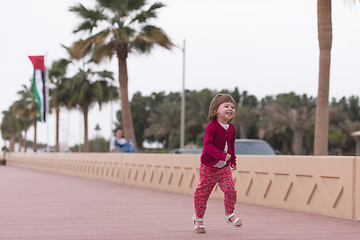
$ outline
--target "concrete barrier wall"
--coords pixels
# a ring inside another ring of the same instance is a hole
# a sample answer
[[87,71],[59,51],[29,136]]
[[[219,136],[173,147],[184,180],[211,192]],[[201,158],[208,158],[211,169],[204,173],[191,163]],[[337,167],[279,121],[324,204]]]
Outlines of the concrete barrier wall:
[[[238,201],[247,203],[338,217],[352,219],[360,218],[360,163],[360,158],[352,157],[323,156],[319,157],[311,156],[238,156],[238,167],[233,173],[235,184],[238,194]],[[92,153],[9,153],[6,157],[8,165],[99,180],[165,191],[188,194],[193,194],[198,183],[199,177],[199,155],[157,154]],[[223,194],[217,185],[210,197],[223,198]]]

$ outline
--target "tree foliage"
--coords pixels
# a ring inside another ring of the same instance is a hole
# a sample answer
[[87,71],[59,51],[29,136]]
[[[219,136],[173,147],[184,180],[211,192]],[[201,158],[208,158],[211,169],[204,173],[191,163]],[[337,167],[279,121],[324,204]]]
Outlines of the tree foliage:
[[128,92],[128,81],[127,58],[129,53],[135,52],[148,54],[156,45],[170,50],[173,45],[169,38],[162,29],[152,24],[152,20],[156,19],[158,10],[165,6],[161,2],[156,2],[150,5],[144,0],[96,0],[96,4],[94,8],[88,8],[81,4],[73,5],[69,10],[79,16],[82,20],[79,25],[75,28],[74,33],[81,32],[86,33],[86,38],[78,40],[71,47],[71,58],[81,58],[89,54],[91,55],[91,61],[98,63],[105,58],[112,58],[113,54],[117,57],[118,65],[121,105],[122,123],[124,132],[126,138],[132,140],[137,150],[137,143],[134,130],[133,118],[129,101]]

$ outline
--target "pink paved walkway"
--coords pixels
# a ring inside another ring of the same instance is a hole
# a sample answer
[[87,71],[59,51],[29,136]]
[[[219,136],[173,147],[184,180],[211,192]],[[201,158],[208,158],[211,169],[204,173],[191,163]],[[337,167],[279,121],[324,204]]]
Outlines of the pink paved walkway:
[[206,235],[196,234],[192,228],[193,196],[167,193],[115,184],[10,167],[0,166],[0,239],[12,240],[16,239],[27,240],[71,240],[75,239],[88,240],[147,239],[242,239],[272,239],[276,240],[293,239],[324,239],[328,240],[337,239],[360,239],[360,222],[290,211],[244,204],[237,204],[237,211],[244,221],[244,226],[237,230],[223,220],[223,206],[222,201],[213,199],[208,202],[208,210],[205,217],[207,230]]

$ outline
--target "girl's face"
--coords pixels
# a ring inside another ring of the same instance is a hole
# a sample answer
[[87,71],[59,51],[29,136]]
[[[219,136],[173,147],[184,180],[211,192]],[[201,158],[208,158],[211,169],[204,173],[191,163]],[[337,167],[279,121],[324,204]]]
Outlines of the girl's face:
[[228,123],[234,118],[235,114],[235,105],[231,102],[225,102],[220,105],[217,111],[217,120],[221,123],[226,124]]

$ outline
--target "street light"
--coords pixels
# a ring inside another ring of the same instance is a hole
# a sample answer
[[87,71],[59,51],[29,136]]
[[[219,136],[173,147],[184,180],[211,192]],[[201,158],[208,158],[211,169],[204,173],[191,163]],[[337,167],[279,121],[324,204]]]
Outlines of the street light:
[[184,146],[185,132],[185,38],[183,41],[183,46],[182,48],[176,45],[175,46],[180,49],[183,53],[183,67],[182,80],[182,84],[181,103],[181,110],[180,135],[180,148],[183,148]]

